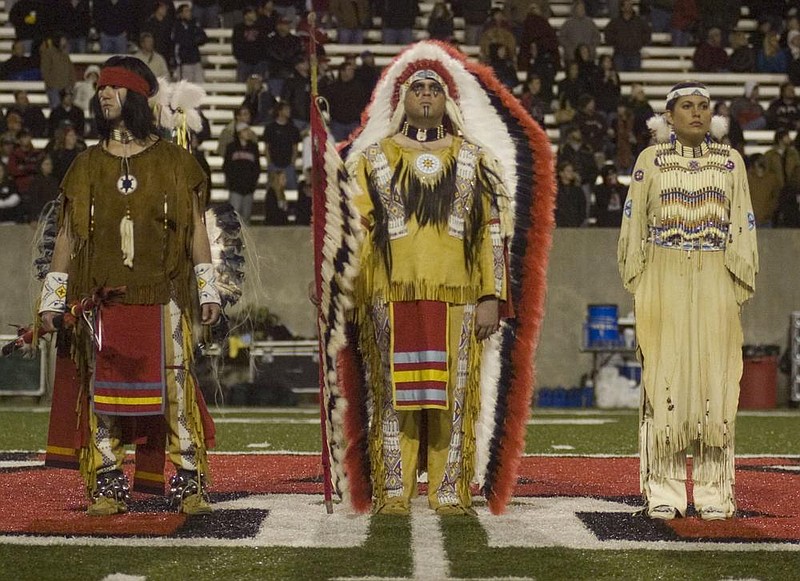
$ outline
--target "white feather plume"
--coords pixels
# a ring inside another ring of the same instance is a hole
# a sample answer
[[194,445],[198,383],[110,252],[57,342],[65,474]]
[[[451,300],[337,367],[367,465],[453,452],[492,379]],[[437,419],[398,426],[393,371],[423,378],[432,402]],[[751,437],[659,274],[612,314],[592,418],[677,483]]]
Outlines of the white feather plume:
[[[669,141],[672,130],[663,114],[661,115],[654,115],[647,120],[647,125],[656,142],[661,143]],[[714,115],[711,120],[709,133],[715,140],[719,141],[727,135],[729,127],[729,121],[726,117],[719,115]]]
[[206,95],[206,91],[200,86],[194,83],[189,82],[185,80],[182,80],[172,85],[172,92],[170,96],[170,105],[172,109],[187,111],[196,109],[199,107]]
[[661,143],[669,141],[671,133],[671,129],[664,115],[654,115],[647,120],[647,126],[656,142]]
[[162,127],[172,129],[175,125],[176,116],[170,107],[169,103],[172,91],[172,86],[168,79],[164,77],[158,77],[159,90],[152,100],[153,105],[157,108],[158,124]]
[[710,134],[715,140],[720,141],[728,134],[729,126],[729,122],[728,118],[720,115],[714,115],[711,120],[710,127]]
[[494,414],[496,407],[501,369],[501,364],[499,352],[501,347],[501,333],[496,332],[485,341],[482,355],[480,373],[480,412],[475,428],[476,437],[475,480],[479,485],[483,487],[490,456],[491,441],[494,434],[496,423]]

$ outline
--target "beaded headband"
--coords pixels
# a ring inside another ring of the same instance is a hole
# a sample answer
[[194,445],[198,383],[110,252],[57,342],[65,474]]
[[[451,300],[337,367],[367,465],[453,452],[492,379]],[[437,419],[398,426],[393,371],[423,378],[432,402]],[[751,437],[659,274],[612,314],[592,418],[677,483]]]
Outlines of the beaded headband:
[[695,85],[693,86],[683,87],[672,90],[667,95],[665,103],[665,108],[667,108],[672,101],[680,97],[687,96],[700,96],[710,100],[710,93],[706,87],[701,85]]
[[411,86],[415,82],[423,80],[433,80],[440,84],[443,88],[447,86],[444,80],[436,71],[428,69],[422,69],[409,76],[405,83],[407,86]]

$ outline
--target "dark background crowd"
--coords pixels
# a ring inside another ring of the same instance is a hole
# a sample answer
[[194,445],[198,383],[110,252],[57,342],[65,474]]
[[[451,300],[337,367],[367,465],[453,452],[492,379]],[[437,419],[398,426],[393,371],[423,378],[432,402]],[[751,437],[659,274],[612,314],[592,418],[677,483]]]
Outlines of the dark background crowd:
[[[642,70],[642,48],[652,44],[653,33],[669,34],[674,47],[693,47],[692,62],[696,72],[766,73],[786,76],[778,97],[763,108],[757,79],[746,82],[738,99],[715,102],[715,112],[730,119],[729,143],[744,154],[744,130],[774,130],[774,142],[770,150],[747,159],[756,219],[760,226],[800,226],[800,154],[794,136],[800,126],[800,109],[794,89],[800,78],[800,0],[576,0],[558,30],[551,25],[552,7],[546,0],[462,0],[436,1],[424,15],[417,0],[312,0],[318,23],[311,27],[307,19],[307,2],[296,0],[196,0],[192,3],[144,0],[4,0],[15,38],[10,56],[0,64],[0,79],[8,81],[44,80],[48,109],[31,104],[25,91],[16,89],[0,120],[0,221],[34,221],[45,203],[57,196],[58,184],[75,156],[85,148],[84,139],[96,136],[89,102],[96,89],[98,66],[76,67],[69,55],[91,52],[133,55],[147,63],[157,76],[206,82],[200,47],[209,41],[208,29],[231,28],[231,52],[236,61],[236,80],[244,87],[242,101],[218,137],[216,153],[221,159],[226,189],[249,221],[254,192],[266,182],[266,224],[308,223],[310,212],[308,137],[310,82],[307,42],[313,36],[319,43],[319,90],[329,103],[331,133],[341,142],[355,129],[381,72],[369,43],[404,45],[419,37],[419,22],[426,22],[424,37],[477,48],[479,56],[544,128],[546,119],[557,146],[558,203],[557,225],[618,227],[626,192],[625,183],[638,153],[651,142],[646,122],[654,113],[642,83],[622,84],[620,73]],[[325,44],[335,42],[354,48],[335,68],[326,56]],[[743,10],[758,25],[748,33],[736,28]],[[208,122],[194,140],[196,147],[212,136]],[[463,41],[456,41],[454,18],[464,18]],[[202,148],[194,147],[195,157],[212,174]],[[36,138],[49,140],[42,150],[32,145]],[[297,201],[287,201],[288,190],[297,190]],[[603,29],[598,28],[595,18],[608,18]],[[612,49],[598,56],[601,45]]]

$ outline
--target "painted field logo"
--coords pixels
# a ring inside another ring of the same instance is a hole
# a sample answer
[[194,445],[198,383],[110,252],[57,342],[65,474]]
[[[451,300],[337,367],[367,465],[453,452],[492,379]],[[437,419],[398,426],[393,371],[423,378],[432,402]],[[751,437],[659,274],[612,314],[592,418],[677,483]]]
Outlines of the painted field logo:
[[[211,515],[188,517],[168,511],[165,498],[136,494],[128,514],[93,518],[84,514],[86,503],[77,472],[43,468],[41,458],[32,454],[0,454],[0,520],[2,542],[24,544],[92,544],[98,542],[141,546],[162,545],[349,547],[362,545],[367,538],[370,516],[357,516],[339,505],[331,516],[322,509],[321,469],[316,455],[211,455],[213,482],[211,495],[215,510]],[[707,548],[744,550],[749,546],[763,550],[800,544],[800,504],[796,502],[796,491],[800,489],[800,463],[797,459],[751,458],[737,460],[737,518],[727,521],[707,522],[693,516],[668,522],[655,521],[633,514],[639,506],[637,458],[529,457],[523,459],[515,500],[503,517],[491,516],[485,507],[478,506],[479,520],[487,534],[489,547],[666,548],[691,550]],[[25,502],[19,502],[20,491],[25,491]]]

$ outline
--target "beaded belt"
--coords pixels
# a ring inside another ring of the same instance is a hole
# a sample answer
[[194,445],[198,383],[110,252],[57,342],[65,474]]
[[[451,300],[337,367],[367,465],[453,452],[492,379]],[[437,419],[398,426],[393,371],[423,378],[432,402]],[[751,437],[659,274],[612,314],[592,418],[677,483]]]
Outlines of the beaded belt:
[[672,238],[663,238],[661,230],[654,228],[650,228],[650,236],[647,240],[660,247],[688,251],[718,251],[725,250],[726,246],[726,238],[685,240],[676,237]]

